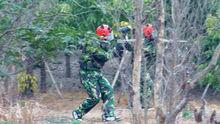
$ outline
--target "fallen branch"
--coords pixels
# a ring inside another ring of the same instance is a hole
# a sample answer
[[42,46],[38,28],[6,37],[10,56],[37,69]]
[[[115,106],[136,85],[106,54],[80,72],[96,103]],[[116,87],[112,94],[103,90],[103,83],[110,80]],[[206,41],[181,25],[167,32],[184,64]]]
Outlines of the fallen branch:
[[112,84],[113,89],[115,85],[118,78],[120,72],[123,64],[126,56],[128,52],[127,50],[124,50],[122,58],[120,62],[120,64],[116,73],[114,79],[112,83]]
[[210,85],[210,83],[208,84],[207,85],[202,95],[201,100],[206,100],[204,99]]
[[45,60],[44,62],[47,69],[47,71],[48,71],[53,83],[54,84],[58,94],[59,94],[60,98],[64,98],[59,89],[56,82],[50,69],[47,62]]

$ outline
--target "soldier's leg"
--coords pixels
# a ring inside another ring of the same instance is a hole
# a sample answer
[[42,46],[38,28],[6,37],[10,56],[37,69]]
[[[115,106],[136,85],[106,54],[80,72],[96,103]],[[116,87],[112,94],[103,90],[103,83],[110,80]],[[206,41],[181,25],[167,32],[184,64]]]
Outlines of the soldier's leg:
[[105,118],[109,117],[113,117],[115,116],[115,112],[114,103],[115,105],[114,96],[113,89],[109,82],[105,77],[101,75],[101,77],[99,81],[101,96],[101,97],[103,101],[103,108],[104,116]]
[[153,85],[152,87],[153,83],[153,82],[151,78],[149,73],[147,71],[145,76],[146,80],[146,83],[144,87],[145,87],[144,92],[143,90],[144,94],[144,104],[146,105],[143,105],[147,108],[149,108],[151,105],[153,90],[152,92],[153,88],[152,90]]
[[101,96],[99,88],[98,81],[99,78],[97,72],[93,71],[88,72],[82,71],[80,73],[82,84],[86,90],[88,94],[88,97],[83,101],[80,106],[73,111],[74,112],[76,112],[77,116],[80,118],[92,109],[100,100],[100,96]]
[[144,84],[145,82],[143,80],[144,77],[142,77],[140,81],[140,97],[141,107],[144,108]]
[[144,103],[145,105],[145,97],[144,99],[145,95],[144,89],[147,87],[145,87],[147,82],[146,81],[146,58],[143,57],[142,59],[141,66],[141,72],[140,87],[140,97],[141,107],[144,108],[145,107]]
[[147,64],[148,62],[147,67],[147,73],[146,77],[147,87],[146,91],[147,89],[147,96],[148,102],[147,100],[148,107],[152,107],[154,105],[153,92],[153,84],[154,80],[153,82],[154,77],[153,76],[155,72],[155,63],[156,59],[155,54],[155,50],[152,50],[149,56],[148,58],[147,56]]

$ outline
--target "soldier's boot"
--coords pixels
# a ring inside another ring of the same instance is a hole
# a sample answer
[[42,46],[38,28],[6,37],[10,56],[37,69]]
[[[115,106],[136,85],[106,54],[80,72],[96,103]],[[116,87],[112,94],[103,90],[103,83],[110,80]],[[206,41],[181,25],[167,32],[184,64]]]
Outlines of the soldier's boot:
[[80,115],[79,117],[79,113],[78,115],[76,111],[73,111],[72,114],[74,120],[82,121],[82,117]]
[[109,122],[114,121],[118,122],[122,120],[120,117],[115,116],[111,117],[107,117],[104,115],[102,115],[102,121],[105,122]]

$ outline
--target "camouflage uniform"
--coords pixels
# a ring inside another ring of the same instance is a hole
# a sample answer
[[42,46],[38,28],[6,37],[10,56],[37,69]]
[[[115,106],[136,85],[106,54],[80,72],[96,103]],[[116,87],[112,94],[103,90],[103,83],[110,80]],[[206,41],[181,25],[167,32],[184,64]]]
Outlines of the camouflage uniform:
[[155,49],[153,40],[144,39],[144,44],[142,62],[141,78],[140,87],[140,95],[141,93],[140,97],[142,105],[142,109],[143,107],[144,109],[145,105],[149,105],[150,99],[152,95],[153,91],[152,93],[153,87],[153,81],[150,75],[150,71],[151,67],[154,63],[156,61],[155,58],[156,60],[155,53]]
[[77,114],[79,118],[80,118],[92,109],[95,105],[99,103],[100,99],[103,101],[103,110],[104,114],[102,115],[106,118],[107,117],[113,117],[115,116],[114,111],[114,98],[113,89],[108,80],[102,75],[100,70],[106,61],[112,57],[112,50],[110,42],[104,42],[94,41],[90,44],[86,44],[83,47],[82,53],[80,61],[80,68],[81,66],[80,75],[82,84],[86,90],[88,94],[88,96],[82,103],[79,107],[74,110]]
[[[141,74],[140,91],[140,98],[142,106],[143,109],[147,103],[148,104],[149,104],[151,96],[152,96],[153,82],[153,81],[150,75],[150,70],[152,65],[154,64],[155,60],[155,48],[154,39],[152,39],[156,37],[156,34],[151,34],[153,35],[149,38],[145,38],[144,43],[142,59],[141,68]],[[122,38],[126,38],[124,37],[129,34],[130,30],[131,31],[133,30],[128,27],[121,27],[120,30],[122,33]],[[125,47],[128,51],[132,51],[134,57],[133,46],[127,42],[125,42]],[[119,51],[116,53],[119,53],[119,57],[122,57],[123,50],[123,45],[121,44],[122,45],[118,44],[120,45],[115,48]],[[129,100],[129,107],[133,107],[132,97],[130,102]],[[155,31],[154,33],[156,33]],[[133,63],[133,60],[132,61]]]

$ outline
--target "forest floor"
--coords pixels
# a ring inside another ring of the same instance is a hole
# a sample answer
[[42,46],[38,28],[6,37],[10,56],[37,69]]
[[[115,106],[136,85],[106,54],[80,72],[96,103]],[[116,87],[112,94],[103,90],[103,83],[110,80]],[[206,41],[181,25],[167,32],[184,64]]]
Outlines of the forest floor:
[[[42,124],[42,120],[45,124],[61,124],[66,123],[61,121],[67,119],[72,119],[72,115],[71,114],[72,110],[78,106],[86,97],[87,96],[85,92],[73,92],[71,93],[63,93],[64,97],[64,99],[60,99],[57,95],[53,93],[47,94],[39,94],[39,96],[37,96],[39,104],[45,106],[44,112],[43,110],[44,116],[39,120],[39,124],[41,123]],[[179,124],[193,124],[195,123],[193,119],[193,112],[194,108],[200,108],[201,104],[200,100],[199,99],[199,94],[201,94],[202,90],[201,91],[197,90],[198,91],[192,94],[195,94],[191,96],[192,101],[188,104],[188,108],[185,112],[185,113],[181,113],[177,120]],[[126,97],[122,96],[119,102],[120,103],[116,102],[116,112],[122,119],[122,121],[116,123],[119,124],[132,124],[132,117],[131,110],[127,108],[127,101]],[[83,119],[82,123],[89,124],[102,124],[101,116],[102,112],[101,110],[102,102],[100,102],[96,107],[83,117]],[[216,110],[219,117],[220,117],[220,99],[215,96],[208,95],[206,101],[207,99],[206,113],[210,113],[214,110]],[[148,112],[148,123],[151,124],[155,124],[154,120],[155,110],[151,107]],[[118,101],[119,96],[118,94],[120,93],[116,93],[116,101]],[[185,114],[185,118],[181,115]],[[36,124],[38,123],[36,120]]]
[[[30,107],[34,110],[32,112],[31,119],[33,124],[70,124],[71,118],[72,120],[72,116],[71,114],[73,109],[77,107],[86,97],[87,96],[85,92],[81,91],[82,92],[69,92],[63,93],[64,98],[62,100],[56,93],[48,92],[50,93],[40,94],[36,94],[34,98],[30,100],[29,101],[34,104]],[[177,124],[196,124],[193,120],[193,110],[194,108],[198,108],[202,105],[201,104],[199,99],[197,99],[201,93],[199,93],[200,91],[194,94],[194,95],[190,97],[193,99],[187,106],[188,110],[184,113],[186,117],[182,117],[183,113],[181,113],[177,120]],[[119,122],[116,123],[118,124],[132,124],[132,119],[131,110],[127,108],[127,101],[125,97],[121,97],[121,98],[119,103],[116,103],[116,113],[123,119]],[[102,103],[101,101],[98,105],[87,114],[83,117],[82,124],[102,124],[101,116],[102,112],[101,109]],[[211,111],[216,110],[217,112],[218,117],[220,118],[220,99],[215,96],[211,97],[212,96],[208,96],[207,100],[208,102],[206,108],[207,106],[207,112],[211,114]],[[148,112],[148,124],[155,124],[154,118],[155,112],[154,108],[150,108]],[[117,101],[119,97],[118,94],[120,93],[116,93],[116,99]],[[36,110],[34,109],[37,108]]]

